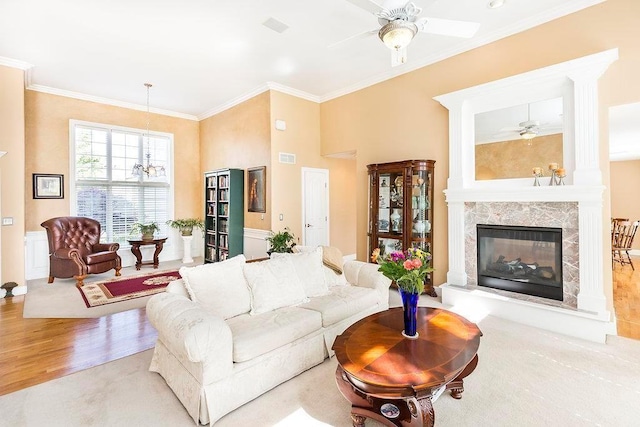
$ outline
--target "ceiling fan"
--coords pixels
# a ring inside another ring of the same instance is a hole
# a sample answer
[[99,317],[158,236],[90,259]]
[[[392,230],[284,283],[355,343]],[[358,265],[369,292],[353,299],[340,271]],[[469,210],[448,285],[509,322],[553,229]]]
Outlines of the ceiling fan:
[[518,133],[522,139],[529,140],[533,139],[538,135],[541,130],[541,125],[540,121],[536,120],[531,120],[531,104],[527,104],[527,120],[519,123],[518,127],[508,127],[500,129],[499,134],[494,136],[499,136],[502,134]]
[[[412,3],[405,0],[384,0],[381,5],[371,0],[346,0],[349,2],[375,15],[381,27],[379,30],[366,31],[334,44],[330,48],[357,37],[370,35],[376,32],[385,45],[392,50],[392,66],[402,65],[407,59],[407,47],[415,36],[419,32],[466,38],[473,37],[479,28],[480,23],[425,17],[418,17],[423,10]],[[427,1],[431,3],[436,0]]]

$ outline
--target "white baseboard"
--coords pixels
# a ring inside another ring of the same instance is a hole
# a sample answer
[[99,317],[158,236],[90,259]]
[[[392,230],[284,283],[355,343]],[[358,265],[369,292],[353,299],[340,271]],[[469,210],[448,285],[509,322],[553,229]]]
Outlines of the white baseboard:
[[630,251],[630,255],[635,256],[640,256],[640,250],[636,249]]

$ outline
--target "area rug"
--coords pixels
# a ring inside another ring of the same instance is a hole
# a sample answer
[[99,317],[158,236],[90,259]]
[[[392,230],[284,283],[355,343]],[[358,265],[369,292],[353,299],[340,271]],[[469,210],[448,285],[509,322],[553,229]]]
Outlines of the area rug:
[[123,277],[103,281],[88,283],[78,289],[87,307],[94,307],[148,296],[159,293],[164,291],[169,282],[180,279],[181,277],[178,271],[167,271],[153,274],[143,274],[135,276]]
[[[609,337],[607,344],[597,344],[488,316],[480,321],[479,325],[484,334],[480,343],[478,368],[465,380],[462,400],[455,400],[446,392],[434,404],[437,427],[536,427],[543,426],[588,427],[605,426],[628,427],[637,426],[640,415],[638,401],[640,394],[640,342],[617,337]],[[161,376],[148,370],[152,355],[152,349],[144,352],[9,394],[0,397],[0,425],[31,426],[80,426],[95,427],[124,425],[139,426],[196,426]],[[335,380],[336,361],[333,357],[251,401],[216,422],[215,427],[257,426],[306,427],[351,426],[350,405],[338,390]],[[366,427],[381,427],[376,421],[366,420]]]

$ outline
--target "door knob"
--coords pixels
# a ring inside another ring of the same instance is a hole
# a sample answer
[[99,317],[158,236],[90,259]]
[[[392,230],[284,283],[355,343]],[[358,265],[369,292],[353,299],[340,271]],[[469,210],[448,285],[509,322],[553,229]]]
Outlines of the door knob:
[[308,228],[309,228],[313,226],[310,224],[305,224],[305,227]]

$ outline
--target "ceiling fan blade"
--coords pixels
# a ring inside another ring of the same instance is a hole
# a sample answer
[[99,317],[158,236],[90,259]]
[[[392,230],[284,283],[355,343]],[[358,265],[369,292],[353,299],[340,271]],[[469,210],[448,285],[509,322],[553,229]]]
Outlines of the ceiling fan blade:
[[507,127],[500,129],[499,132],[519,132],[525,129],[524,127]]
[[337,48],[348,42],[363,38],[365,38],[378,33],[379,29],[373,29],[375,30],[370,30],[359,33],[348,37],[342,40],[333,43],[327,46],[327,49],[332,50]]
[[473,22],[443,19],[427,17],[417,20],[416,24],[421,32],[449,36],[466,38],[470,38],[474,36],[480,27],[480,23]]
[[383,9],[381,5],[371,0],[345,0],[352,4],[371,13],[375,15]]

